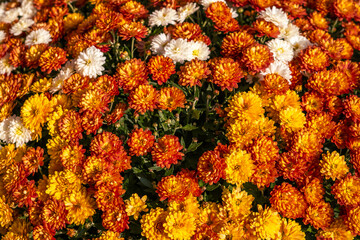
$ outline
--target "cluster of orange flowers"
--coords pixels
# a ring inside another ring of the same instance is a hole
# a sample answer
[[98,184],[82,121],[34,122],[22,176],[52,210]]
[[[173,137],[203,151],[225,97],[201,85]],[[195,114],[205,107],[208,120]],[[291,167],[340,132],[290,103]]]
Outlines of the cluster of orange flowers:
[[3,240],[89,239],[105,240],[145,238],[150,240],[169,239],[179,240],[188,239],[269,239],[302,240],[307,234],[318,239],[353,239],[360,234],[360,68],[360,2],[353,0],[295,0],[281,1],[259,0],[172,0],[140,2],[133,0],[30,0],[18,1],[0,3],[0,234]]

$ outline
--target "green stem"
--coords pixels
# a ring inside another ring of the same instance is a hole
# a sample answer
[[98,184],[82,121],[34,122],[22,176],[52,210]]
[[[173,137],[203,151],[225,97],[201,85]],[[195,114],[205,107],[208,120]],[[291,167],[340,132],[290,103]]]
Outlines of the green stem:
[[134,47],[135,39],[136,38],[132,37],[131,48],[131,58],[135,57],[134,56]]

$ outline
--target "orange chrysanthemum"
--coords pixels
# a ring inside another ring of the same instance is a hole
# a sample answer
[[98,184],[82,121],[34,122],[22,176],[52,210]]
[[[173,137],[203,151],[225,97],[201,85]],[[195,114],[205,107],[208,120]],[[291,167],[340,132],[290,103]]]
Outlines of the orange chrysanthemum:
[[310,73],[323,70],[324,69],[329,66],[330,62],[329,61],[329,57],[320,47],[314,46],[310,46],[304,50],[299,54],[299,58],[302,69]]
[[80,173],[81,169],[81,167],[85,158],[84,152],[85,154],[86,149],[83,149],[82,146],[77,143],[73,144],[70,144],[65,146],[62,150],[60,157],[62,165],[67,169],[68,169],[76,173]]
[[289,184],[289,183],[284,182],[280,185],[275,186],[271,193],[270,202],[272,207],[276,210],[284,217],[290,218],[292,219],[301,218],[305,217],[305,212],[307,208],[307,204],[303,195],[299,190]]
[[108,230],[120,233],[129,228],[128,224],[129,222],[129,218],[126,212],[126,208],[124,203],[122,200],[122,203],[116,206],[110,210],[103,212],[102,216],[102,225]]
[[259,33],[258,36],[260,37],[264,35],[265,35],[272,38],[277,38],[277,37],[280,33],[279,28],[274,24],[270,22],[265,21],[264,19],[258,18],[253,24],[253,28]]
[[302,101],[301,102],[303,110],[307,112],[308,113],[316,112],[320,112],[322,111],[324,107],[325,101],[324,97],[319,94],[319,93],[312,91],[308,91],[310,92],[306,92],[302,97]]
[[170,168],[171,164],[177,164],[178,161],[181,160],[184,155],[181,151],[183,147],[180,143],[178,137],[171,135],[166,135],[161,138],[155,143],[154,144],[152,152],[151,151],[153,161],[155,161],[157,165],[163,168]]
[[109,114],[105,116],[104,121],[106,121],[108,125],[109,124],[113,124],[117,122],[117,121],[121,119],[125,112],[127,108],[126,104],[121,102],[119,102]]
[[225,57],[231,57],[235,58],[240,56],[243,50],[244,49],[249,46],[255,43],[255,39],[252,35],[245,31],[240,31],[238,32],[230,33],[226,35],[222,42],[221,49],[221,54]]
[[315,178],[309,182],[301,189],[304,194],[306,200],[308,204],[315,205],[321,201],[323,200],[323,195],[325,194],[325,190],[322,184],[322,182],[319,178]]
[[82,112],[81,116],[82,120],[82,126],[86,132],[87,136],[88,135],[92,133],[95,134],[102,125],[103,124],[103,120],[102,118],[103,116],[101,112],[97,111],[94,111],[89,110]]
[[176,73],[175,68],[174,61],[170,58],[160,55],[158,56],[153,56],[149,61],[147,65],[150,74],[152,74],[152,78],[153,80],[158,82],[159,85],[161,85],[167,81],[170,77],[172,74]]
[[191,86],[189,87],[198,86],[202,87],[202,83],[201,80],[205,79],[209,76],[211,72],[208,66],[207,62],[196,59],[194,59],[189,62],[187,62],[182,66],[180,66],[180,71],[178,72],[179,80],[179,84],[183,86]]
[[269,137],[262,136],[254,140],[254,142],[247,148],[252,158],[255,162],[257,164],[261,164],[276,163],[280,157],[279,153],[279,149],[276,141]]
[[354,10],[355,5],[353,0],[335,0],[333,4],[334,10],[334,14],[342,20],[345,19],[349,21],[351,21],[351,20],[354,16],[355,11]]
[[254,44],[242,50],[242,58],[241,60],[248,69],[251,72],[255,72],[255,73],[265,69],[266,68],[274,61],[273,55],[270,51],[269,47],[265,45],[259,44]]
[[150,152],[153,145],[154,145],[155,139],[155,138],[150,130],[144,130],[141,128],[137,129],[134,129],[129,136],[127,143],[130,148],[129,152],[131,156],[132,155],[140,156],[145,155],[149,152]]
[[[359,206],[348,210],[348,211],[346,216],[344,220],[345,223],[348,228],[352,233],[354,235],[359,235],[360,233],[360,206]],[[353,237],[352,235],[351,237]]]
[[102,156],[106,158],[111,156],[115,154],[115,152],[119,150],[122,146],[122,142],[119,138],[119,137],[114,134],[110,132],[104,131],[103,133],[97,134],[91,142],[90,147],[90,151],[98,156]]
[[67,213],[64,202],[50,198],[45,204],[42,211],[42,217],[44,221],[45,224],[51,229],[58,230],[66,226],[66,217]]
[[357,176],[353,176],[349,173],[346,177],[340,180],[337,180],[333,186],[332,185],[332,190],[331,192],[341,205],[350,206],[355,206],[359,205],[360,201],[360,180]]
[[[268,74],[264,76],[263,81],[260,82],[260,83],[263,88],[268,94],[277,95],[285,94],[290,88],[289,87],[289,83],[286,79],[279,75],[275,73],[271,74]],[[293,81],[293,77],[292,80],[290,81]]]
[[30,174],[32,173],[32,174],[36,173],[41,166],[43,166],[44,162],[43,164],[44,156],[43,158],[44,152],[44,150],[40,147],[35,148],[29,148],[26,153],[22,158],[22,161],[24,165],[26,171]]
[[220,156],[220,152],[218,151],[205,151],[199,159],[197,166],[197,173],[198,177],[206,183],[210,184],[211,185],[218,182],[221,178],[225,178],[225,173],[226,165],[225,160],[224,158]]
[[238,87],[238,83],[240,83],[242,78],[244,77],[244,73],[240,67],[240,64],[231,58],[216,58],[211,60],[210,65],[211,71],[211,75],[212,77],[210,81],[221,88],[222,92],[226,89],[230,91],[234,90],[233,89]]
[[132,38],[134,38],[138,41],[140,41],[148,35],[149,31],[147,27],[145,26],[140,22],[130,22],[120,25],[120,26],[118,30],[119,35],[122,39],[122,40],[126,41]]
[[310,223],[313,227],[317,229],[322,228],[320,229],[325,229],[330,226],[333,220],[334,216],[334,211],[330,204],[331,203],[326,202],[323,200],[313,205],[309,205],[306,211],[306,213],[305,217],[302,221],[306,224]]
[[186,102],[186,98],[185,95],[181,89],[174,87],[164,87],[166,88],[161,88],[160,92],[159,103],[158,105],[159,109],[167,110],[171,112],[172,111],[179,107],[183,109]]
[[121,13],[125,16],[124,17],[130,20],[134,20],[135,21],[139,19],[146,18],[148,14],[148,11],[146,7],[142,4],[136,1],[131,1],[127,1],[127,2],[119,8],[120,12]]
[[59,120],[58,125],[60,136],[65,139],[73,141],[78,141],[76,140],[82,139],[82,135],[83,129],[81,123],[81,118],[79,113],[73,110],[70,110]]
[[39,62],[40,58],[45,51],[47,50],[48,46],[47,44],[35,44],[37,45],[33,45],[28,48],[25,53],[25,63],[27,67],[32,68],[36,68],[39,66]]
[[157,107],[159,96],[159,92],[151,85],[141,85],[137,88],[130,94],[129,99],[129,107],[135,110],[136,113],[144,114],[147,111],[153,111]]
[[80,112],[88,111],[92,111],[105,112],[109,110],[108,106],[112,99],[111,98],[107,92],[107,91],[100,89],[95,88],[93,89],[89,89],[85,91],[82,95],[82,96],[78,105],[79,108],[81,108]]
[[176,39],[181,38],[189,40],[193,40],[197,41],[201,39],[202,33],[201,27],[197,24],[193,23],[186,22],[179,24],[178,24],[173,28],[175,29],[171,29],[170,33],[171,33],[173,39]]
[[324,70],[316,73],[311,76],[308,80],[306,87],[317,92],[322,95],[339,95],[344,94],[349,92],[351,85],[351,79],[343,72],[341,72],[337,70]]
[[325,30],[329,29],[328,28],[328,23],[326,19],[325,18],[324,14],[320,13],[321,12],[313,11],[315,12],[311,13],[310,18],[309,17],[310,22],[314,27],[319,28]]
[[66,55],[66,51],[58,47],[49,47],[47,50],[42,53],[40,58],[39,61],[39,66],[41,67],[41,71],[49,74],[50,73],[54,70],[56,70],[60,69],[62,64],[64,64],[67,60]]
[[350,95],[343,101],[344,107],[344,112],[345,116],[353,121],[359,121],[360,119],[360,97],[359,97],[356,95]]
[[160,197],[160,201],[162,201],[166,199],[168,199],[168,201],[175,201],[180,202],[184,200],[189,193],[189,191],[188,187],[184,184],[183,177],[179,175],[180,176],[169,175],[171,176],[163,177],[161,180],[157,185],[157,189],[156,191]]
[[148,74],[145,62],[144,62],[139,59],[134,58],[125,62],[117,65],[116,73],[117,71],[116,78],[118,81],[120,87],[124,89],[126,91],[131,91],[135,89],[139,86],[148,82]]
[[70,94],[79,90],[83,89],[87,87],[90,80],[91,79],[87,76],[84,77],[77,73],[75,73],[68,78],[64,80],[62,89],[64,94]]

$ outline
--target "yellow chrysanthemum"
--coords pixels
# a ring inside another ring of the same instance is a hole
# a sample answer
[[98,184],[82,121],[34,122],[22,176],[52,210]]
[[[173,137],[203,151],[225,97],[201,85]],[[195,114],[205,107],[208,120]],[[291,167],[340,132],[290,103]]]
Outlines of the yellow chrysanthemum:
[[49,113],[53,110],[51,102],[48,99],[44,94],[35,94],[26,100],[21,108],[21,116],[25,127],[31,130],[36,132],[39,131],[46,121],[46,119]]
[[241,119],[254,120],[258,118],[265,112],[262,106],[262,101],[260,97],[259,96],[252,92],[240,92],[233,96],[233,97],[229,102],[229,106],[225,109],[228,113],[228,117],[229,117],[233,119]]
[[305,240],[305,233],[301,231],[301,225],[295,221],[290,219],[283,218],[281,228],[280,235],[278,238],[278,239],[287,240]]
[[51,85],[52,82],[50,78],[42,78],[32,84],[30,88],[31,91],[37,93],[42,93],[48,91],[50,89]]
[[236,219],[233,219],[233,221],[230,221],[223,225],[222,226],[218,234],[218,236],[220,240],[237,239],[245,239],[244,222],[245,221],[240,221]]
[[13,215],[12,217],[13,211],[8,204],[7,204],[4,196],[3,196],[1,197],[0,198],[0,226],[3,227],[7,226],[9,224],[13,221]]
[[31,224],[25,219],[23,219],[17,218],[12,224],[9,229],[9,232],[11,232],[21,236],[24,236],[26,240],[27,238],[29,233],[31,232],[32,228]]
[[281,229],[281,218],[277,211],[273,209],[268,207],[268,208],[263,209],[261,205],[258,205],[258,212],[254,212],[252,217],[250,221],[250,228],[257,237],[261,239],[275,239],[276,236]]
[[228,214],[229,218],[234,219],[232,220],[237,220],[246,218],[251,212],[250,209],[251,209],[254,198],[252,195],[248,195],[246,191],[241,191],[240,187],[239,187],[232,189],[232,192],[228,191],[230,190],[225,188],[222,194],[223,208]]
[[232,142],[236,147],[241,149],[246,145],[248,145],[253,142],[251,141],[257,137],[258,133],[257,129],[253,122],[247,120],[243,120],[237,119],[239,120],[236,120],[227,127],[227,131],[226,135],[231,144]]
[[25,236],[11,232],[10,231],[5,234],[7,235],[5,235],[0,239],[5,240],[25,240],[29,239]]
[[70,96],[63,94],[56,94],[56,95],[52,97],[51,101],[54,107],[61,105],[63,108],[64,109],[70,109],[74,106],[75,106]]
[[65,31],[68,31],[76,28],[79,24],[83,22],[84,18],[84,16],[80,13],[70,13],[66,15],[64,19],[64,25]]
[[163,209],[158,207],[158,208],[153,209],[152,208],[148,214],[144,215],[140,221],[141,225],[142,231],[141,235],[145,237],[149,240],[170,240],[170,239],[164,231],[164,226],[165,220],[168,214],[168,212]]
[[81,225],[79,224],[84,224],[86,219],[94,215],[95,213],[95,200],[88,194],[84,188],[80,189],[82,190],[76,192],[72,192],[69,196],[67,196],[64,202],[65,204],[66,210],[68,211],[67,216],[67,220],[72,224]]
[[169,204],[168,210],[171,212],[178,211],[186,212],[192,215],[193,217],[198,218],[198,215],[200,211],[200,206],[198,201],[197,198],[191,195],[190,195],[186,197],[184,201],[176,202],[178,201],[171,201]]
[[0,174],[4,173],[9,166],[15,163],[15,158],[17,154],[17,152],[14,144],[9,144],[7,145],[1,149],[0,150]]
[[333,222],[329,227],[323,230],[324,229],[321,229],[317,232],[316,237],[318,237],[320,239],[332,239],[347,240],[351,240],[355,237],[354,236],[345,224],[343,218],[338,218],[333,221]]
[[60,104],[59,106],[57,106],[53,112],[49,114],[49,115],[47,118],[48,123],[47,126],[50,135],[54,137],[59,135],[59,130],[58,125],[59,119],[60,119],[66,114],[68,110],[63,108]]
[[202,224],[214,225],[214,226],[222,222],[222,220],[220,214],[220,210],[222,206],[222,205],[212,202],[204,202],[200,208],[200,211],[199,216],[196,222],[196,225],[199,226],[204,225]]
[[248,181],[250,177],[254,174],[256,166],[255,166],[250,154],[248,153],[244,150],[234,149],[225,158],[226,165],[227,165],[225,169],[226,177],[225,176],[226,181],[232,184],[236,184],[239,186]]
[[320,164],[319,164],[321,168],[320,171],[323,176],[327,179],[331,178],[332,180],[341,179],[349,172],[349,169],[347,165],[345,160],[345,156],[340,156],[339,152],[333,151],[332,153],[328,152],[326,154],[322,154],[322,159],[320,160]]
[[0,108],[0,122],[1,122],[10,116],[14,107],[15,107],[15,103],[13,102],[6,102],[8,103],[4,103]]
[[134,216],[135,221],[136,220],[139,218],[140,214],[140,212],[146,212],[148,211],[146,203],[147,197],[145,194],[142,198],[139,197],[137,193],[134,193],[129,199],[125,200],[126,210],[128,216]]
[[299,131],[303,128],[306,122],[306,118],[305,115],[300,108],[289,107],[285,109],[280,111],[279,115],[280,121],[280,126],[282,126],[286,131],[290,133]]
[[48,179],[46,175],[44,175],[41,177],[43,178],[38,180],[38,186],[36,190],[36,192],[38,196],[39,200],[43,201],[41,202],[46,202],[48,200],[49,196],[46,192],[47,187],[48,183]]
[[268,114],[268,116],[275,120],[275,121],[279,121],[279,113],[283,110],[287,109],[289,107],[293,107],[298,109],[302,109],[301,108],[300,98],[295,91],[289,90],[284,94],[280,95],[275,95],[271,102],[269,104],[269,108],[267,108]]
[[49,183],[47,188],[46,193],[54,197],[55,199],[60,200],[64,200],[72,193],[76,193],[80,190],[81,186],[81,182],[79,178],[74,173],[69,170],[59,172],[57,171],[53,174],[49,176]]
[[170,238],[176,240],[185,240],[190,239],[192,235],[194,235],[196,227],[195,224],[195,218],[189,213],[178,211],[174,211],[176,212],[169,212],[169,213],[164,224],[163,225],[165,229],[165,233],[167,233]]

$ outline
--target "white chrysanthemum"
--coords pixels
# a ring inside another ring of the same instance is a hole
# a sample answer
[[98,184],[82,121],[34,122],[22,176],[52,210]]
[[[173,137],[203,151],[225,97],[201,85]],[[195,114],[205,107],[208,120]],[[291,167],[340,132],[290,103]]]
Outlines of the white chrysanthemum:
[[21,34],[22,32],[26,32],[30,30],[30,25],[31,27],[34,23],[35,22],[31,19],[21,19],[11,27],[10,32],[12,34],[15,36],[17,36]]
[[34,45],[37,44],[47,44],[51,42],[52,40],[50,32],[46,30],[41,28],[30,32],[27,36],[25,41],[25,45],[28,46]]
[[19,8],[12,8],[12,9],[5,11],[0,19],[0,22],[11,23],[16,20],[17,20],[21,13],[21,9]]
[[284,28],[280,28],[280,33],[278,37],[278,38],[282,38],[286,40],[288,40],[288,39],[296,36],[300,36],[300,32],[299,28],[295,25],[291,23],[290,23]]
[[171,39],[171,35],[169,34],[161,33],[154,37],[151,42],[151,46],[150,48],[152,52],[158,55],[163,55],[165,51],[164,52],[164,47],[169,43]]
[[11,71],[15,69],[13,65],[10,64],[9,59],[10,55],[8,52],[4,57],[0,59],[0,74],[5,74],[9,75],[11,72]]
[[295,36],[290,38],[289,37],[288,41],[293,47],[294,51],[294,55],[297,56],[300,52],[301,50],[305,49],[313,44],[305,37],[301,36]]
[[294,53],[292,45],[288,42],[280,39],[274,39],[269,41],[265,44],[269,47],[270,50],[273,54],[275,59],[281,61],[288,62],[292,60],[294,56]]
[[226,1],[224,0],[200,0],[199,2],[204,8],[205,11],[210,5],[211,4],[217,2],[222,2],[226,3]]
[[8,118],[7,118],[1,122],[0,123],[0,140],[6,143],[10,142],[9,141],[8,128],[9,124],[10,120],[9,122],[10,117]]
[[8,128],[8,133],[9,139],[8,137],[8,142],[16,145],[16,147],[19,147],[28,142],[32,140],[31,134],[31,130],[28,129],[24,127],[23,123],[20,117],[14,115],[10,118]]
[[59,73],[56,77],[52,79],[51,87],[50,87],[49,91],[53,94],[58,91],[62,89],[63,84],[64,80],[68,79],[74,72],[75,74],[75,65],[72,60],[70,61],[68,61],[62,68]]
[[258,18],[262,18],[267,21],[270,22],[271,22],[280,28],[286,28],[289,22],[289,20],[285,12],[281,9],[277,8],[274,6],[273,7],[269,7],[264,10],[260,12]]
[[149,19],[149,24],[151,27],[156,26],[166,26],[170,24],[175,25],[178,20],[178,18],[177,11],[171,8],[163,8],[159,10],[156,10],[152,13],[150,14]]
[[190,47],[191,45],[191,50],[192,56],[190,60],[197,58],[197,59],[202,60],[204,61],[209,59],[210,55],[210,50],[209,48],[204,42],[200,41],[190,41],[189,44]]
[[6,34],[5,31],[1,30],[0,31],[0,43],[2,43],[2,41],[6,38]]
[[177,9],[178,18],[178,22],[183,23],[187,17],[196,12],[199,8],[196,3],[187,3],[187,4]]
[[232,7],[230,7],[230,11],[232,15],[232,18],[237,18],[239,16],[237,12],[237,9]]
[[22,18],[33,18],[35,15],[37,11],[35,7],[34,8],[33,0],[23,0],[21,4],[21,12]]
[[260,80],[263,80],[263,77],[268,74],[273,74],[275,73],[283,77],[284,78],[291,84],[291,81],[290,81],[292,77],[291,73],[292,73],[288,65],[288,64],[285,63],[280,61],[273,61],[275,62],[271,63],[269,67],[263,71],[260,72]]
[[102,66],[105,64],[106,58],[103,53],[99,49],[94,46],[91,46],[79,54],[78,58],[75,61],[75,68],[78,73],[83,76],[87,76],[91,78],[94,78],[103,73],[101,72],[105,70],[106,69]]
[[191,44],[184,39],[181,38],[177,39],[173,39],[165,46],[164,51],[165,51],[164,56],[167,57],[171,58],[174,62],[184,63],[185,60],[191,60],[192,56],[192,53]]

